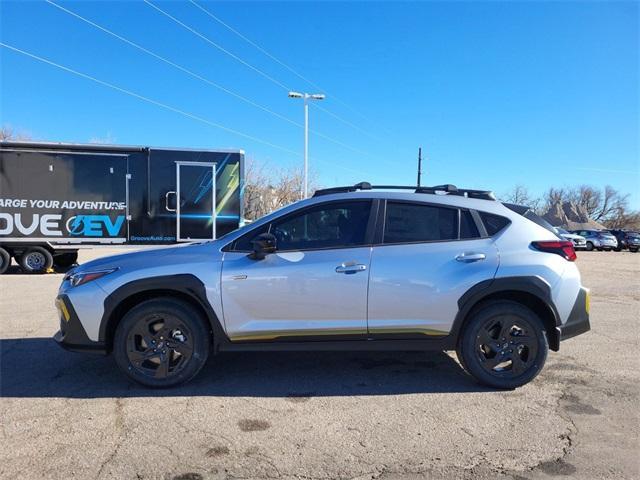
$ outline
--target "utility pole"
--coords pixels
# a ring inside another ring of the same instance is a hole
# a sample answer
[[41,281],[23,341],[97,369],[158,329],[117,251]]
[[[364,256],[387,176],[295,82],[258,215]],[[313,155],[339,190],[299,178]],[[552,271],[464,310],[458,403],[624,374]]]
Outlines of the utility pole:
[[315,94],[301,93],[292,91],[287,95],[291,98],[302,98],[304,101],[304,174],[302,192],[302,198],[305,199],[308,197],[308,122],[308,105],[310,100],[323,100],[326,96],[323,94]]
[[421,147],[419,147],[418,156],[418,165],[417,182],[417,186],[419,187],[421,186],[422,166],[422,156],[421,151],[422,151]]

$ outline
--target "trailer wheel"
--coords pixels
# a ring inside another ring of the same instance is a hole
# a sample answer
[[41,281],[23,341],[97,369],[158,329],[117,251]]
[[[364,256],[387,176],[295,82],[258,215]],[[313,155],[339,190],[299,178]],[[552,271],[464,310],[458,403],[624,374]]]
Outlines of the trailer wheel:
[[43,273],[52,268],[53,264],[53,257],[49,251],[41,247],[31,247],[22,254],[19,260],[20,265],[23,271],[27,273]]
[[62,268],[66,268],[70,267],[76,263],[78,258],[78,252],[69,252],[63,253],[55,256],[54,261],[55,265]]
[[9,267],[11,263],[11,256],[5,249],[0,247],[0,274],[4,274]]

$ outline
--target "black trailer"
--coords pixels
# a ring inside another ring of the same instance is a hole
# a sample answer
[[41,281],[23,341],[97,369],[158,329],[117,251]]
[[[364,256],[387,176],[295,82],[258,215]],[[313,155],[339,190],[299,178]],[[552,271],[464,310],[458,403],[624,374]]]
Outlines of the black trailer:
[[78,247],[100,245],[157,245],[214,239],[238,228],[243,215],[242,202],[244,155],[243,150],[190,150],[129,146],[23,142],[0,142],[0,274],[6,270],[13,256],[25,271],[46,271],[55,263],[63,267],[75,263]]

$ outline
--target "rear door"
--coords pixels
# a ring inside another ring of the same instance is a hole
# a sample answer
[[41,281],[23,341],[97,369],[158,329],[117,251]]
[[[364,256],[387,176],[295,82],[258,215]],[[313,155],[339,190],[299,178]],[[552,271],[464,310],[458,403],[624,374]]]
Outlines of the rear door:
[[448,334],[458,310],[457,300],[471,287],[481,281],[494,278],[498,265],[497,250],[491,238],[482,238],[471,212],[467,210],[423,203],[387,201],[384,216],[384,229],[379,244],[373,247],[370,276],[368,311],[368,329],[371,336],[377,338],[409,338],[429,336],[442,336]]

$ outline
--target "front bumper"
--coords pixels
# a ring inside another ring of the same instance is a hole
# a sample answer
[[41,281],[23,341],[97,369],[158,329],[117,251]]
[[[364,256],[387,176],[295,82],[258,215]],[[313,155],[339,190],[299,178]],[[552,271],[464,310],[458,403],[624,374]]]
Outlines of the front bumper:
[[54,335],[54,339],[62,348],[72,351],[93,353],[106,355],[107,351],[105,343],[91,341],[88,337],[67,295],[62,294],[57,297],[55,302],[60,316],[60,330]]
[[569,316],[566,322],[559,327],[560,333],[560,340],[563,341],[581,334],[585,333],[590,330],[590,323],[589,319],[590,311],[590,291],[582,286]]

